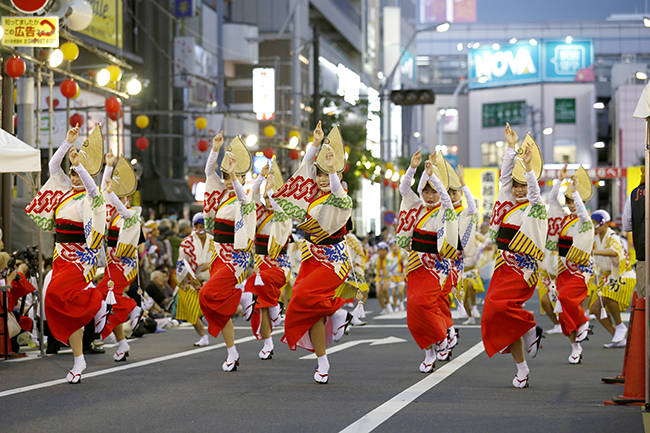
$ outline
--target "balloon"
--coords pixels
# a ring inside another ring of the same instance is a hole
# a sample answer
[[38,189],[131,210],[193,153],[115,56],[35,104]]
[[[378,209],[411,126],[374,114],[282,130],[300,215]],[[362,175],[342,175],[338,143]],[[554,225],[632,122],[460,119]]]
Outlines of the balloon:
[[5,63],[5,69],[7,74],[12,78],[17,79],[21,77],[24,73],[26,69],[26,65],[24,61],[20,57],[16,56],[12,56],[12,57],[8,59]]
[[105,108],[108,113],[118,113],[121,108],[121,102],[116,96],[112,96],[108,98],[107,97],[105,104]]
[[113,82],[119,82],[122,76],[122,69],[115,65],[111,65],[106,68],[109,71],[110,75],[110,81]]
[[77,85],[77,91],[75,95],[71,98],[69,98],[74,100],[78,98],[81,92],[81,90],[80,86]]
[[263,152],[265,157],[269,158],[270,159],[272,158],[274,154],[274,150],[272,148],[268,147]]
[[[108,116],[111,120],[116,121],[117,121],[117,117],[118,113],[108,113]],[[122,118],[123,116],[123,111],[120,107],[119,113],[119,117]]]
[[195,121],[195,125],[197,129],[202,130],[206,128],[207,126],[207,121],[205,117],[197,117]]
[[138,115],[136,119],[136,124],[138,128],[143,129],[147,127],[149,123],[149,120],[148,116],[144,115]]
[[344,149],[346,153],[350,154],[351,150],[349,146],[345,145],[347,146],[344,146]]
[[296,160],[299,159],[300,155],[299,151],[295,149],[292,149],[289,153],[289,155],[292,160]]
[[300,132],[296,130],[293,130],[289,132],[289,138],[293,138],[294,137],[298,138],[298,140],[300,140],[301,136]]
[[344,170],[344,172],[348,172],[350,167],[349,163],[346,163]]
[[70,118],[70,125],[71,127],[75,127],[76,125],[83,126],[84,121],[84,117],[80,114],[78,113],[74,113]]
[[388,187],[390,183],[389,179],[384,179],[383,181],[383,185],[387,187],[387,185]]
[[74,97],[79,89],[79,85],[72,79],[68,78],[61,83],[60,88],[62,95],[69,99]]
[[392,181],[391,186],[393,189],[397,189],[399,185],[398,182],[393,182]]
[[265,127],[263,131],[265,136],[269,138],[271,138],[275,136],[276,132],[277,132],[275,127],[271,125],[269,125]]
[[139,137],[136,141],[136,146],[139,150],[143,151],[148,148],[149,144],[149,140],[146,137],[142,136],[143,137]]
[[386,169],[390,169],[393,170],[394,166],[391,162],[387,162],[389,163],[386,163]]
[[71,12],[67,18],[68,22],[68,26],[71,30],[78,31],[86,29],[90,24],[93,18],[93,10],[91,5],[86,0],[72,0],[69,5]]
[[79,55],[79,48],[74,42],[68,41],[60,46],[60,50],[62,51],[64,59],[69,62],[71,62],[77,59]]
[[365,179],[369,179],[369,175],[366,171],[365,173],[364,171],[363,176]]
[[208,150],[209,148],[209,142],[203,139],[197,143],[197,147],[199,151],[204,152]]

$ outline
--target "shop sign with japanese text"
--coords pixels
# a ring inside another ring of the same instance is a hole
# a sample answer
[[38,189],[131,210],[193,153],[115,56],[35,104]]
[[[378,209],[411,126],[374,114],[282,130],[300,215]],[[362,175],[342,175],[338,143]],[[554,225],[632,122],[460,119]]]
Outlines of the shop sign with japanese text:
[[12,46],[59,47],[59,29],[57,17],[10,17],[6,16],[2,18],[2,26],[4,30],[4,36],[1,43],[6,46]]

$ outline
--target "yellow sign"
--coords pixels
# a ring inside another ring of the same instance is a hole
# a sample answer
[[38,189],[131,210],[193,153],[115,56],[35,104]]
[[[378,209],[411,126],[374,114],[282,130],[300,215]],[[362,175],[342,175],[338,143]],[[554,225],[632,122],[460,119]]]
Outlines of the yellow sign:
[[10,17],[6,16],[2,18],[2,26],[4,30],[4,36],[1,43],[6,46],[59,47],[59,26],[57,17]]
[[472,193],[474,199],[478,202],[479,218],[479,225],[486,216],[489,221],[495,203],[499,188],[499,168],[488,167],[490,168],[464,168],[464,179],[466,184]]
[[[642,166],[632,166],[627,168],[627,196],[636,188],[640,185],[641,175],[641,171],[645,168]],[[623,198],[620,199],[623,200]]]
[[93,17],[91,23],[87,28],[80,32],[81,33],[108,44],[119,48],[123,48],[123,4],[122,0],[88,0],[92,7],[93,11]]

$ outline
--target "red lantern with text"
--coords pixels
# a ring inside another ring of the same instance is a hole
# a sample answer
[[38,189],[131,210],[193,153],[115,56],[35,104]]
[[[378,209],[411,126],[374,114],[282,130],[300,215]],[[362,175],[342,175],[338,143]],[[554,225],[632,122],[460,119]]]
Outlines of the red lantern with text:
[[393,182],[392,181],[391,186],[393,189],[397,189],[399,185],[398,182]]
[[300,154],[298,150],[294,149],[292,149],[289,153],[290,158],[293,160],[298,160],[300,156]]
[[120,111],[121,107],[121,103],[119,99],[115,96],[108,97],[105,103],[105,108],[108,113],[117,113]]
[[209,142],[203,139],[197,143],[197,147],[200,152],[204,152],[208,150],[209,148]]
[[273,149],[269,147],[263,151],[265,157],[270,159],[273,157],[274,153]]
[[389,179],[384,179],[383,182],[383,184],[385,187],[389,186],[390,182]]
[[70,126],[73,127],[79,125],[79,127],[83,126],[84,121],[84,117],[80,114],[78,113],[74,113],[70,118]]
[[143,151],[147,149],[149,145],[149,140],[145,137],[139,137],[136,141],[136,146],[139,150]]
[[[114,121],[117,121],[118,112],[109,112],[108,115],[109,118]],[[119,113],[119,117],[122,118],[123,116],[123,111],[120,107]]]
[[5,63],[5,69],[7,74],[11,77],[15,79],[20,78],[24,73],[26,69],[26,65],[24,61],[20,57],[16,56],[12,56],[12,57],[8,59]]
[[79,85],[72,79],[68,78],[61,83],[60,88],[61,94],[65,97],[69,99],[74,97],[77,93],[79,89]]

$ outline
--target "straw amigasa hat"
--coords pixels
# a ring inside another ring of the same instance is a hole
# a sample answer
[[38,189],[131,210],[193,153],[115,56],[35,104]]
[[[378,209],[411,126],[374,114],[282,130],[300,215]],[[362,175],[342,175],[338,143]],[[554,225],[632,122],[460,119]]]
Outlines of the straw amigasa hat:
[[79,152],[80,158],[80,162],[92,177],[96,176],[101,170],[103,162],[103,139],[101,131],[101,125],[98,124],[93,130],[86,140],[83,143]]
[[252,158],[240,135],[237,135],[228,146],[225,151],[226,152],[222,160],[221,167],[222,171],[226,171],[229,160],[229,153],[233,155],[237,162],[235,170],[235,174],[238,176],[245,175],[252,167]]
[[328,173],[327,165],[325,161],[325,157],[327,149],[327,145],[333,149],[335,160],[334,166],[336,171],[340,173],[344,170],[346,165],[345,152],[339,125],[336,125],[330,132],[323,142],[317,158],[316,165],[322,172]]
[[282,177],[281,171],[276,158],[274,157],[272,161],[272,165],[268,176],[274,178],[274,183],[273,190],[276,191],[284,184]]
[[[576,172],[572,178],[578,178],[578,186],[577,190],[583,202],[587,201],[592,197],[593,193],[593,185],[589,176],[586,170],[581,165]],[[572,188],[570,184],[565,191],[565,197],[572,200]]]
[[448,189],[457,190],[461,190],[462,188],[460,180],[458,174],[451,165],[446,159],[447,158],[443,158],[448,171],[449,179]]
[[137,188],[137,179],[134,171],[129,161],[124,156],[120,156],[112,174],[113,186],[112,188],[114,193],[119,197],[126,197],[133,194]]
[[[448,164],[441,152],[438,152],[434,161],[433,167],[434,173],[440,180],[442,184],[444,189],[447,190],[450,188],[450,171],[453,172],[453,168]],[[427,179],[427,183],[435,190],[434,185]],[[422,174],[426,176],[426,171]]]
[[533,171],[537,179],[541,177],[543,166],[543,158],[540,150],[537,144],[531,135],[528,133],[519,149],[517,149],[517,155],[515,158],[513,171],[512,175],[515,181],[521,184],[528,184],[525,175],[525,166],[522,159],[524,150],[530,144],[532,152],[532,159],[531,163]]

